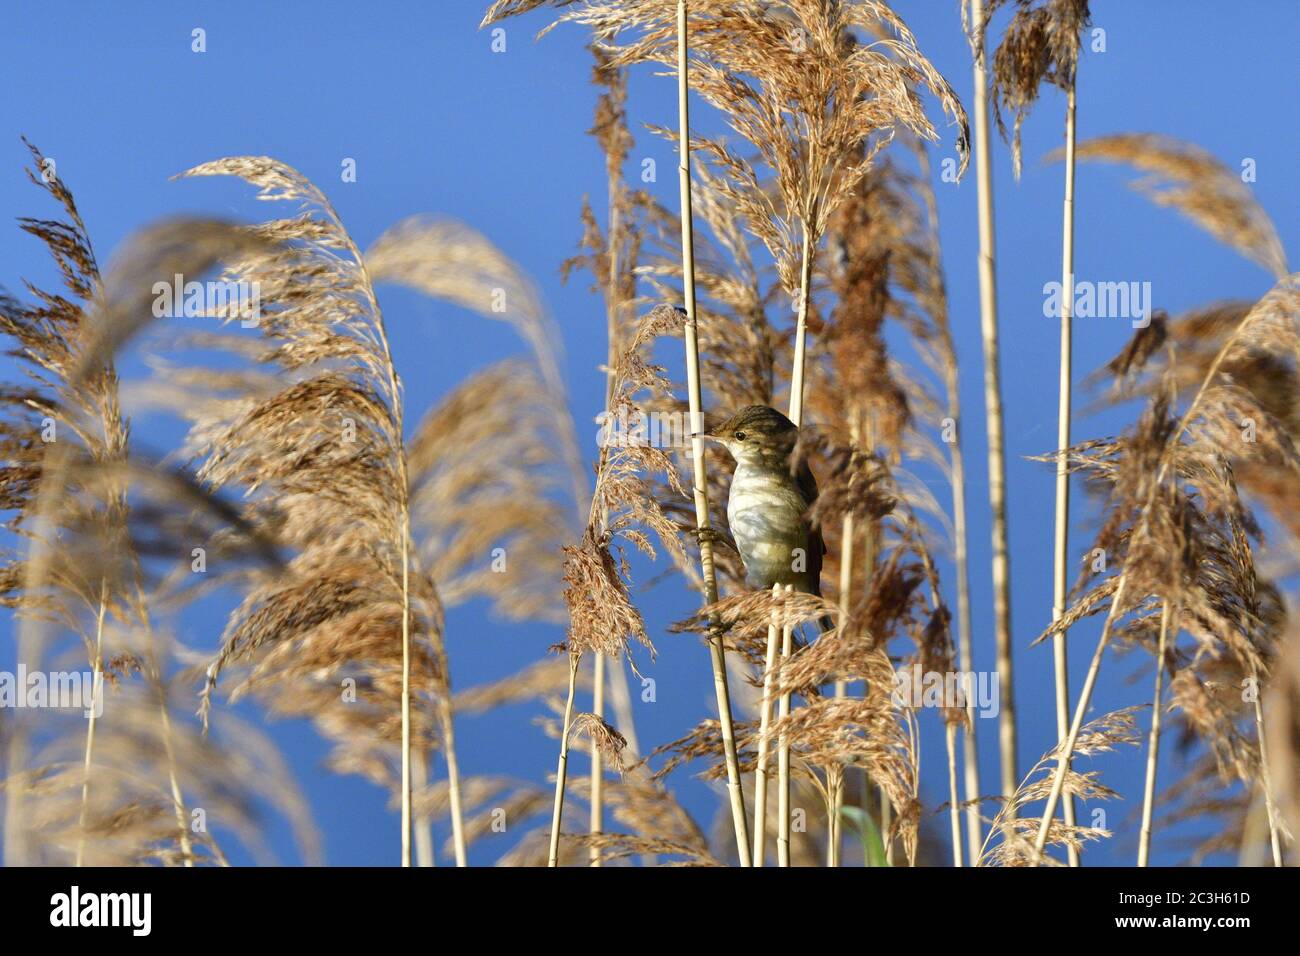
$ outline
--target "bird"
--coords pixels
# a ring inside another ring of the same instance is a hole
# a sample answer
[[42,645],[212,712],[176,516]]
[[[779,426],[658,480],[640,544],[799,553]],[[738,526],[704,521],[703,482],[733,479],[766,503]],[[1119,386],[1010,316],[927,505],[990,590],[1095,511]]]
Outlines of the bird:
[[[807,515],[818,494],[816,482],[806,461],[792,468],[791,457],[799,436],[799,427],[781,412],[765,405],[748,405],[700,437],[721,443],[736,461],[727,504],[727,519],[746,572],[746,582],[755,589],[770,589],[775,585],[791,585],[799,591],[821,597],[820,576],[826,547],[820,530],[812,526]],[[823,632],[832,626],[828,617],[820,622]]]

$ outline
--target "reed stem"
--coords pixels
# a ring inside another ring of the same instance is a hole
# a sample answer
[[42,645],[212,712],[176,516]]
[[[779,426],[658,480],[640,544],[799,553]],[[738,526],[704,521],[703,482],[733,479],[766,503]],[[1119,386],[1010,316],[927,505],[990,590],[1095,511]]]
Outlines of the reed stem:
[[[760,711],[759,744],[756,758],[752,865],[758,867],[765,866],[765,842],[767,826],[768,780],[768,767],[771,748],[767,736],[770,729],[773,703],[772,696],[774,684],[780,629],[775,620],[768,627],[762,695],[759,704]],[[772,590],[774,595],[780,593],[780,584],[774,584]]]
[[[1052,819],[1064,786],[1067,762],[1073,753],[1096,682],[1105,649],[1111,639],[1113,628],[1123,606],[1130,579],[1126,558],[1124,569],[1120,573],[1103,626],[1074,714],[1068,737],[1062,746],[1062,752],[1035,839],[1034,862],[1040,862]],[[1199,412],[1206,395],[1225,361],[1252,325],[1248,317],[1236,326],[1218,350],[1190,403],[1166,441],[1161,453],[1155,478],[1134,524],[1129,540],[1136,540],[1145,534],[1152,508],[1173,461],[1173,454],[1190,422]]]
[[[714,604],[718,597],[708,504],[704,442],[701,436],[704,430],[694,275],[693,217],[691,200],[690,147],[688,95],[689,88],[687,24],[687,1],[678,0],[678,32],[679,181],[680,191],[684,300],[686,315],[684,334],[692,436],[693,494],[704,591],[704,604]],[[751,865],[750,844],[731,709],[723,643],[717,619],[711,615],[709,641],[713,677],[727,772],[728,786],[738,857],[742,867]]]
[[[780,697],[778,719],[783,728],[778,735],[778,829],[777,846],[779,867],[790,867],[790,842],[791,836],[790,823],[790,746],[788,733],[784,728],[784,724],[790,713],[791,695],[784,692]],[[793,627],[785,626],[782,630],[781,655],[781,667],[783,672],[792,654]],[[793,590],[792,586],[785,585],[787,594]]]
[[[1068,549],[1070,478],[1066,451],[1070,447],[1072,387],[1072,317],[1074,280],[1073,265],[1076,119],[1076,93],[1073,83],[1067,93],[1065,178],[1063,217],[1058,428],[1055,494],[1054,568],[1052,617],[1054,624],[1065,615],[1068,596]],[[1058,741],[1066,736],[1069,724],[1069,701],[1067,631],[1063,628],[1052,634],[1057,732]],[[1063,816],[1067,827],[1075,824],[1074,802],[1071,794],[1064,794]],[[1080,866],[1079,850],[1070,843],[1066,848],[1069,865]],[[1064,754],[1061,758],[1068,773],[1069,756]]]
[[569,671],[567,696],[562,725],[562,734],[557,766],[556,783],[548,856],[548,867],[558,867],[559,841],[566,787],[569,740],[573,711],[577,672],[581,655],[569,652]]
[[1147,867],[1152,830],[1152,820],[1161,728],[1164,667],[1171,613],[1170,603],[1167,599],[1163,603],[1156,660],[1151,727],[1149,735],[1142,815],[1137,863],[1137,867]]
[[102,705],[103,683],[102,660],[103,637],[107,598],[107,581],[101,581],[101,589],[97,612],[92,685],[92,704],[87,723],[86,744],[84,754],[82,787],[78,831],[78,841],[74,865],[79,868],[83,865],[85,844],[85,832],[88,819],[90,784],[92,761],[98,718],[98,710]]
[[[1017,735],[1013,675],[1010,609],[1010,579],[1006,495],[1005,456],[997,308],[993,198],[986,64],[982,48],[974,58],[974,90],[973,101],[979,225],[979,274],[981,329],[985,362],[984,384],[988,441],[989,494],[991,515],[992,567],[997,668],[999,679],[999,746],[1001,762],[1001,794],[1009,804],[1017,786]],[[983,21],[983,0],[971,0],[971,22],[977,26]]]
[[963,868],[961,815],[956,760],[956,723],[946,723],[945,730],[948,765],[951,841],[954,867]]
[[1254,674],[1254,710],[1260,758],[1260,784],[1264,793],[1270,836],[1270,844],[1274,867],[1283,867],[1283,861],[1280,838],[1280,829],[1276,804],[1274,799],[1267,751],[1264,718],[1261,700],[1262,694],[1258,675]]
[[[593,836],[603,831],[603,765],[599,747],[593,738],[590,747],[591,768],[590,775],[589,831]],[[594,656],[594,665],[593,714],[602,718],[604,713],[605,655],[597,652]],[[593,867],[601,867],[601,856],[599,848],[593,845],[589,849],[589,865]]]

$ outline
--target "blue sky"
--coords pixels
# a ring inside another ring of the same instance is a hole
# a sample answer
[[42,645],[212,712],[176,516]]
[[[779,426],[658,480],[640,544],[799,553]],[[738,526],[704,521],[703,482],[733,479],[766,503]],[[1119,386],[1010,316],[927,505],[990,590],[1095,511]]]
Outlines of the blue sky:
[[[506,52],[492,53],[477,0],[425,2],[174,2],[107,4],[5,0],[7,28],[0,33],[0,210],[7,217],[55,212],[23,176],[23,133],[51,157],[76,197],[102,260],[129,233],[161,216],[190,212],[253,220],[268,212],[234,181],[169,182],[169,177],[197,163],[227,155],[269,154],[298,168],[325,190],[363,249],[391,223],[418,212],[463,220],[490,237],[538,282],[563,334],[571,405],[584,442],[603,399],[604,317],[585,280],[561,284],[557,266],[577,248],[581,198],[603,209],[603,159],[588,136],[593,103],[584,33],[568,26],[535,43],[545,12],[506,24]],[[1135,131],[1162,133],[1193,141],[1235,169],[1249,157],[1259,171],[1252,188],[1294,256],[1300,237],[1293,198],[1300,134],[1294,122],[1300,6],[1281,0],[1239,2],[1228,15],[1210,0],[1094,1],[1094,24],[1105,31],[1105,53],[1085,52],[1079,75],[1079,136]],[[1027,766],[1054,742],[1049,649],[1027,647],[1050,617],[1052,475],[1025,457],[1049,451],[1055,442],[1057,329],[1042,313],[1043,284],[1059,277],[1061,168],[1042,159],[1063,141],[1063,97],[1048,90],[1024,128],[1024,178],[1014,181],[1007,148],[993,147],[1010,494],[1017,686],[1022,722],[1020,761]],[[1216,299],[1259,296],[1269,287],[1268,275],[1166,210],[1157,210],[1125,187],[1129,174],[1112,166],[1086,165],[1079,170],[1076,272],[1080,279],[1151,281],[1156,306],[1175,312]],[[978,327],[974,180],[937,185],[943,244],[961,370],[970,479],[973,613],[978,668],[992,667],[980,340]],[[523,348],[506,326],[386,289],[383,300],[412,421],[467,373]],[[301,726],[272,727],[313,804],[330,864],[387,864],[396,861],[397,820],[375,787],[322,770],[323,745]],[[636,705],[642,741],[673,740],[713,708],[706,652],[694,639],[665,633],[694,603],[676,584],[642,600],[660,655],[653,667],[659,702]],[[503,675],[542,655],[561,635],[552,628],[504,625],[471,605],[452,613],[448,629],[454,681],[459,688]],[[553,747],[524,708],[462,722],[457,732],[466,773],[504,773],[541,783],[554,766]],[[895,4],[926,53],[969,106],[972,74],[955,0],[899,0]],[[1131,798],[1106,807],[1117,838],[1088,858],[1125,864],[1133,859],[1142,755],[1137,750],[1103,758],[1105,780]],[[0,287],[54,278],[40,245],[11,225],[0,230]],[[1131,331],[1123,319],[1077,320],[1075,367],[1084,374],[1114,355]],[[635,123],[674,123],[674,84],[643,70],[632,78],[629,109]],[[1149,699],[1149,683],[1114,679],[1146,671],[1137,660],[1112,661],[1095,712]],[[654,157],[661,175],[651,188],[675,209],[674,155],[667,145],[639,129],[631,163]],[[719,802],[705,785],[680,772],[672,784],[701,822],[709,823]],[[925,738],[929,806],[943,800],[942,737],[930,726]],[[1082,626],[1071,635],[1075,687],[1089,657],[1096,631]],[[991,720],[980,727],[986,790],[996,778],[995,731]],[[0,616],[0,668],[13,668],[12,619]],[[176,435],[163,424],[136,432],[150,448],[166,448]],[[199,617],[188,642],[214,641],[222,621]],[[1077,418],[1076,436],[1110,433],[1116,421]],[[1082,548],[1094,514],[1076,513],[1073,541]],[[702,131],[720,127],[702,104],[692,117]],[[485,842],[473,858],[489,863],[504,847]],[[345,158],[356,160],[356,183],[339,181]],[[194,28],[206,30],[206,53],[190,51]],[[935,156],[951,154],[952,130],[945,130]],[[1174,859],[1158,839],[1155,861]],[[293,860],[287,839],[274,842]]]

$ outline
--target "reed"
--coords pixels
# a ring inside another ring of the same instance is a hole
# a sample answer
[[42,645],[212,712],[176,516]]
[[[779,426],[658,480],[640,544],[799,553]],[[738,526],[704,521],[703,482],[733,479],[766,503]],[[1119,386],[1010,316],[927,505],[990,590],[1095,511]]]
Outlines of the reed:
[[[401,831],[384,852],[401,865],[605,866],[1076,866],[1114,834],[1091,817],[1094,801],[1133,797],[1141,819],[1114,815],[1143,867],[1171,858],[1190,832],[1186,861],[1286,866],[1300,819],[1300,643],[1293,613],[1300,521],[1300,290],[1277,228],[1239,171],[1197,146],[1158,134],[1079,137],[1077,82],[1088,0],[964,0],[961,14],[972,57],[976,195],[943,200],[945,229],[976,228],[978,302],[950,302],[937,194],[968,163],[968,113],[906,22],[883,0],[494,0],[482,21],[578,26],[592,59],[593,147],[563,155],[605,195],[581,202],[577,250],[558,266],[592,286],[557,323],[532,277],[467,223],[411,214],[362,244],[317,184],[269,156],[237,156],[202,164],[176,178],[235,176],[271,211],[244,224],[194,215],[160,219],[129,235],[103,269],[73,194],[33,146],[29,174],[58,212],[18,223],[52,257],[54,281],[0,293],[0,334],[9,353],[0,399],[0,598],[27,669],[80,662],[102,714],[3,709],[5,864],[90,866],[271,864],[287,830],[303,864],[322,859],[305,796],[262,724],[285,717],[313,728],[327,769],[374,783]],[[1023,452],[1005,425],[994,227],[1033,228],[993,218],[994,123],[1019,178],[1024,124],[1055,87],[1064,119],[1060,276],[1067,289],[1092,237],[1075,190],[1090,161],[1134,169],[1134,189],[1264,270],[1269,284],[1173,314],[1158,310],[1089,377],[1077,376],[1071,295],[1062,299],[1055,439],[1029,457],[1053,470],[1052,568],[1036,645],[1051,643],[1055,700],[1015,696],[1024,665],[1012,631],[1007,454]],[[751,403],[786,409],[801,431],[789,464],[819,489],[804,518],[824,548],[820,588],[753,590],[726,522],[733,461],[701,440],[711,422]],[[979,309],[990,520],[989,550],[973,547],[963,387],[962,308]],[[975,671],[985,652],[998,677],[998,783],[982,793],[977,699],[952,700],[953,673]],[[176,277],[258,289],[256,322],[220,296],[160,322],[156,281]],[[654,669],[662,620],[673,657],[704,641],[714,695],[696,711]],[[429,357],[396,330],[413,291],[460,370],[406,391]],[[661,195],[641,157],[631,124],[644,122],[678,156],[676,189]],[[687,703],[656,712],[656,739],[638,739],[629,674]],[[533,726],[549,767],[520,775],[491,764],[503,726],[516,756]],[[661,124],[630,95],[655,72],[675,78],[676,118]],[[601,365],[568,378],[564,336],[594,333]],[[1115,785],[1105,755],[1125,745],[1144,746],[1142,780]],[[1079,688],[1069,687],[1068,635],[1101,631]],[[971,565],[989,561],[992,628],[981,646]],[[717,789],[713,826],[683,809],[687,774]],[[1026,775],[1018,764],[1026,719],[1057,734]],[[1132,650],[1153,672],[1134,689],[1107,657]],[[441,321],[495,323],[496,355]],[[493,666],[483,683],[452,689],[465,652]],[[1094,556],[1070,579],[1071,534],[1087,526]],[[155,413],[182,427],[173,446],[153,451]],[[1110,434],[1078,436],[1087,410],[1106,409]],[[592,448],[574,405],[600,412]],[[546,638],[517,653],[514,627]],[[1112,698],[1117,709],[1089,721],[1097,701]],[[844,844],[844,818],[863,839]]]
[[[1001,111],[1006,108],[1015,112],[1012,154],[1017,179],[1021,169],[1020,131],[1044,83],[1060,88],[1066,93],[1065,141],[1065,178],[1062,221],[1062,288],[1071,291],[1063,295],[1060,316],[1060,342],[1053,562],[1053,621],[1058,621],[1066,614],[1070,488],[1065,452],[1070,445],[1072,401],[1072,318],[1074,279],[1074,245],[1076,102],[1077,71],[1081,33],[1089,23],[1088,0],[1047,0],[1039,5],[1020,2],[994,55],[992,75],[998,125],[1005,138],[1007,132]],[[1059,627],[1053,631],[1053,668],[1058,738],[1065,738],[1069,724],[1069,699],[1067,631]],[[1005,1],[992,0],[984,14],[972,9],[981,52],[989,19]],[[1074,826],[1074,800],[1067,794],[1062,808],[1067,826]],[[1067,847],[1070,866],[1080,865],[1076,847]]]
[[989,83],[985,52],[984,31],[988,18],[982,0],[970,0],[967,29],[973,52],[974,91],[972,96],[975,131],[975,157],[978,197],[979,273],[981,330],[984,358],[984,385],[991,526],[991,556],[994,606],[994,630],[1000,691],[999,738],[1001,796],[1009,801],[1018,783],[1017,731],[1010,617],[1011,599],[1006,480],[1004,423],[999,332],[997,314],[995,231],[987,90]]

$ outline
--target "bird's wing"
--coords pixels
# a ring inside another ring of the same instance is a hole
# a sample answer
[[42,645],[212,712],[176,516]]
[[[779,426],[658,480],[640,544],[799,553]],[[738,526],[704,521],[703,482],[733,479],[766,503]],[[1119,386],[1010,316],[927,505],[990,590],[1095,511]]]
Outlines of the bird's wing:
[[[821,596],[820,579],[825,551],[825,544],[821,529],[809,526],[807,560],[808,573],[811,586],[811,593]],[[800,466],[795,475],[796,484],[804,501],[805,511],[811,508],[818,496],[818,490],[815,478],[806,460]]]

